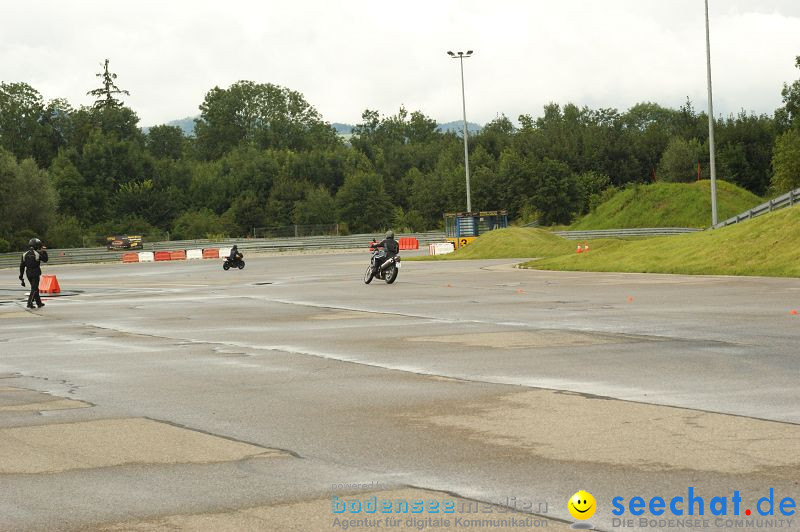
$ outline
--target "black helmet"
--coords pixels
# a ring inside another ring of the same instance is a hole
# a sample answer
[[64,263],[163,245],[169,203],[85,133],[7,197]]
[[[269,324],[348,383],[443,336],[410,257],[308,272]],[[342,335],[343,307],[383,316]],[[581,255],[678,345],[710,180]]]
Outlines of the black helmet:
[[31,238],[28,243],[29,247],[34,249],[38,249],[42,246],[42,242],[40,239],[36,238]]
[[394,233],[392,230],[388,230],[385,235],[385,236],[388,240],[389,238],[393,239],[394,237]]
[[236,244],[235,243],[232,247],[232,249],[238,249]]

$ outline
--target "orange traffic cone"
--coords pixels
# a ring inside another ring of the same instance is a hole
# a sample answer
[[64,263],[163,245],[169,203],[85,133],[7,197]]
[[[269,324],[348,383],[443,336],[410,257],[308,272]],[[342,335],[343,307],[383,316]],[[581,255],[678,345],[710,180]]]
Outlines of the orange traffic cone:
[[578,244],[576,251],[577,254],[579,254],[583,252],[583,250],[580,244]]
[[42,275],[40,279],[39,286],[39,292],[45,294],[55,294],[60,293],[60,288],[59,284],[55,275]]
[[589,251],[589,247],[588,243],[585,243],[584,246],[584,252],[588,252]]

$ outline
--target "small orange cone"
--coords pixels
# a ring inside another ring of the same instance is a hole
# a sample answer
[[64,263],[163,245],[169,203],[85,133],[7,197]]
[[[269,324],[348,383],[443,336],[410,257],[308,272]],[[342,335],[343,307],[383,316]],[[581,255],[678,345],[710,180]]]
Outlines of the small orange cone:
[[580,244],[578,244],[576,251],[577,254],[579,254],[583,252],[583,250]]
[[790,314],[793,315],[798,315],[798,311],[795,309],[794,309],[790,311]]
[[39,286],[39,292],[45,294],[55,294],[60,293],[60,287],[56,275],[42,275],[40,279]]
[[585,243],[584,246],[584,252],[588,252],[589,251],[589,247],[588,243]]
[[628,303],[632,303],[634,300],[634,298],[630,296],[627,299]]

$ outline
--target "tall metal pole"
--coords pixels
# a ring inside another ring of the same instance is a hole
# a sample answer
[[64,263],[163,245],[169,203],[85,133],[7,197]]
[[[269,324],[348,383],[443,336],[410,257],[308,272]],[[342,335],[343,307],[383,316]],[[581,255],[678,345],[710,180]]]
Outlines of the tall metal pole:
[[716,174],[715,159],[714,120],[712,93],[711,63],[710,44],[709,18],[708,9],[708,0],[705,0],[706,47],[707,54],[707,77],[708,99],[708,114],[709,136],[711,187],[712,225],[717,225],[717,220]]
[[463,56],[459,53],[460,64],[461,68],[462,94],[463,129],[465,160],[466,184],[466,192],[467,212],[471,212],[470,180],[468,153],[468,134],[465,105],[465,90],[464,81],[463,60]]

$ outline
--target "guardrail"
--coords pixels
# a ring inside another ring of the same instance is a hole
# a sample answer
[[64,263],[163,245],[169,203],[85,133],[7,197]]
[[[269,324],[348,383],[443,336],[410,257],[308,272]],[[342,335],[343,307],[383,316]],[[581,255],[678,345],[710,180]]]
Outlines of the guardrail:
[[711,229],[715,229],[720,228],[754,218],[772,211],[791,206],[800,203],[800,187],[794,190],[772,199],[753,208],[712,226]]
[[[325,236],[294,238],[208,240],[204,239],[145,243],[143,249],[134,251],[147,251],[197,249],[219,247],[229,247],[235,243],[240,250],[253,252],[274,251],[293,251],[311,249],[348,249],[367,248],[369,243],[373,238],[379,241],[384,237],[382,233],[342,236]],[[48,265],[91,263],[121,262],[123,253],[130,253],[132,250],[120,250],[108,251],[105,247],[89,248],[48,249],[49,260]],[[413,237],[418,239],[420,246],[445,240],[442,232],[429,232],[398,235],[404,237]],[[18,267],[21,255],[20,251],[0,254],[0,268]]]
[[554,231],[553,233],[566,239],[573,240],[578,240],[600,238],[642,237],[666,236],[680,234],[702,231],[702,229],[696,228],[664,227],[666,228],[639,228],[617,229],[595,230]]

